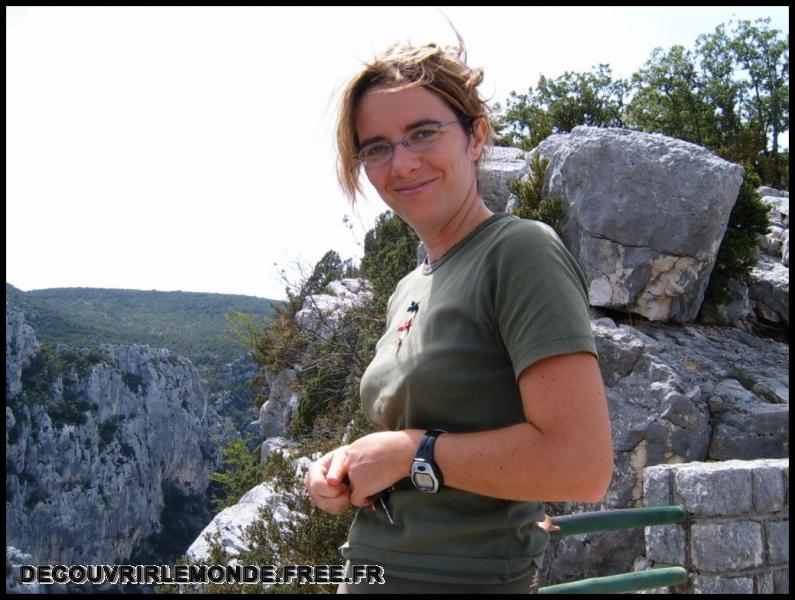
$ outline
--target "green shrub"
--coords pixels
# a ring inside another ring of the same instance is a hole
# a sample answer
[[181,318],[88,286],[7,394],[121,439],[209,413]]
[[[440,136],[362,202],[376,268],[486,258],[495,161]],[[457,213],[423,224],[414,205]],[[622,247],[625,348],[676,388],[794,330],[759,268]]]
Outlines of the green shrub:
[[761,181],[752,168],[746,166],[744,179],[739,191],[737,200],[732,210],[727,228],[717,254],[716,260],[705,296],[705,302],[720,304],[729,302],[728,282],[732,279],[749,282],[751,271],[757,262],[758,236],[766,234],[770,225],[767,207],[756,190],[761,185]]
[[536,152],[530,163],[531,170],[529,179],[525,181],[516,179],[511,184],[510,189],[517,197],[519,202],[518,207],[514,210],[514,214],[521,218],[541,221],[551,226],[560,236],[560,225],[566,216],[565,201],[559,197],[550,197],[542,198],[542,193],[546,171],[550,161],[542,156],[540,152]]
[[370,281],[374,294],[374,307],[381,312],[385,312],[388,299],[399,281],[417,266],[417,252],[419,239],[411,227],[391,211],[387,211],[378,217],[374,228],[365,235],[364,254],[361,264],[362,275]]
[[222,452],[224,463],[224,471],[214,472],[210,475],[211,480],[219,483],[223,491],[221,495],[212,495],[211,502],[215,511],[219,512],[224,509],[237,503],[245,493],[262,482],[265,474],[260,462],[259,447],[250,452],[246,449],[245,440],[233,440]]
[[52,385],[61,375],[54,344],[43,342],[40,346],[39,350],[22,370],[21,377],[22,390],[21,397],[22,402],[26,404],[46,404],[51,392]]
[[122,372],[121,377],[123,382],[132,392],[137,393],[139,386],[143,391],[143,380],[141,376],[137,374],[130,372]]
[[117,434],[120,428],[121,415],[116,415],[111,417],[106,421],[98,425],[98,430],[100,439],[99,442],[99,449],[101,450],[106,446],[111,443]]
[[[304,516],[295,522],[279,523],[270,507],[265,505],[260,508],[259,517],[246,529],[244,537],[251,551],[240,553],[236,558],[239,564],[272,565],[299,564],[343,564],[338,548],[346,539],[355,511],[350,509],[342,515],[336,516],[322,512],[312,504],[304,490],[302,478],[295,476],[295,470],[290,460],[276,452],[269,457],[265,478],[273,488],[282,492],[285,504],[289,510]],[[336,585],[310,585],[293,582],[289,584],[264,586],[248,584],[209,584],[201,586],[197,591],[203,593],[335,593]],[[220,542],[220,536],[216,534],[210,538],[210,558],[198,564],[227,564],[232,557],[224,552]]]

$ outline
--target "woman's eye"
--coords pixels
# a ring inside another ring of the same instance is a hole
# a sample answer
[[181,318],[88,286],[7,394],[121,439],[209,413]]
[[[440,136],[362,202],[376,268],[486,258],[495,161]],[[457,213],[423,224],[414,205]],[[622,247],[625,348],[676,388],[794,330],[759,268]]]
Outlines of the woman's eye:
[[409,142],[412,143],[422,142],[426,142],[433,139],[437,134],[437,130],[430,128],[423,128],[412,131],[409,136]]
[[365,153],[365,158],[369,159],[376,158],[383,155],[390,149],[389,145],[382,143],[373,144],[365,148],[364,155]]

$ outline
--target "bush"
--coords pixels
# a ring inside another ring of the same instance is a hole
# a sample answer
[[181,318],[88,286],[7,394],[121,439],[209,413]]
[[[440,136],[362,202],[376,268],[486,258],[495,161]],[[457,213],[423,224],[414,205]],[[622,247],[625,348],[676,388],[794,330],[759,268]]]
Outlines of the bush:
[[222,452],[224,463],[224,471],[211,473],[210,479],[221,484],[223,491],[222,496],[213,495],[211,500],[214,510],[218,512],[237,503],[245,493],[262,482],[265,475],[264,470],[260,462],[259,447],[250,453],[246,448],[245,440],[233,440]]
[[758,260],[758,236],[766,234],[770,225],[767,208],[757,191],[762,182],[752,169],[746,165],[744,179],[739,191],[737,200],[731,212],[729,222],[718,252],[705,297],[706,303],[723,304],[729,301],[728,280],[735,279],[748,283],[751,271]]
[[417,266],[417,252],[419,239],[411,227],[391,211],[387,211],[379,216],[373,229],[366,233],[364,245],[364,256],[361,263],[362,274],[371,282],[374,294],[374,306],[377,311],[385,312],[388,299],[401,279]]
[[525,181],[521,180],[513,181],[509,189],[517,196],[519,202],[518,207],[514,210],[514,214],[521,218],[541,221],[551,226],[560,235],[559,227],[566,215],[565,203],[561,197],[552,197],[542,198],[542,193],[547,167],[550,162],[537,151],[531,160],[531,170],[529,179]]

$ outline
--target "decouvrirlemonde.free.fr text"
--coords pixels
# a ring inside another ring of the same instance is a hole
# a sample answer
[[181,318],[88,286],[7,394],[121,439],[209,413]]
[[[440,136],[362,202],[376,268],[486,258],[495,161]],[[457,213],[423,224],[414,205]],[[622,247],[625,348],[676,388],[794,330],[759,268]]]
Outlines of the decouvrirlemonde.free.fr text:
[[264,584],[268,585],[296,583],[301,584],[320,584],[361,583],[384,584],[383,567],[376,565],[351,565],[351,573],[346,578],[345,565],[239,565],[232,565],[20,565],[20,583],[25,584],[105,584],[233,584]]

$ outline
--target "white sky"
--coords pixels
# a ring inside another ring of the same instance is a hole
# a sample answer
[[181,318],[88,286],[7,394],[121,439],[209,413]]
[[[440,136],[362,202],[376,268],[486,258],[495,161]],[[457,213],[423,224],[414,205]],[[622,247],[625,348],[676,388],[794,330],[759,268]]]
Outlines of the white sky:
[[[285,290],[277,272],[298,262],[311,266],[330,248],[343,257],[361,257],[361,243],[375,216],[386,208],[371,187],[354,215],[336,182],[333,131],[335,93],[363,61],[396,40],[453,44],[456,38],[438,10],[430,7],[6,7],[6,171],[6,281],[24,290],[58,287],[94,287],[230,293],[283,299]],[[467,43],[469,64],[486,68],[481,93],[503,104],[510,91],[525,92],[543,74],[554,79],[565,71],[588,71],[599,63],[610,63],[614,77],[627,77],[648,59],[653,48],[680,44],[692,50],[697,36],[732,18],[772,17],[771,27],[788,34],[788,7],[680,7],[442,7]],[[353,234],[341,224],[346,213],[356,225]]]

